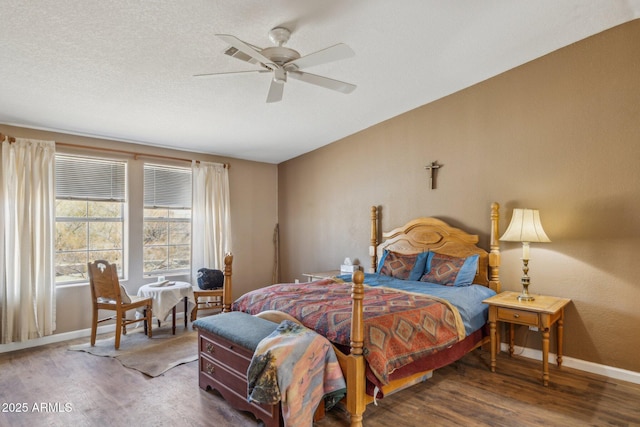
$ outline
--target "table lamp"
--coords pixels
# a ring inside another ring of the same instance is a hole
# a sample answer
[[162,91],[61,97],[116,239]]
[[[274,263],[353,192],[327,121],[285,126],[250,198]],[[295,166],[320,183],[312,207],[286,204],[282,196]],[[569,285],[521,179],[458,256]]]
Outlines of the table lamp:
[[530,282],[528,274],[529,269],[528,265],[529,259],[529,244],[532,242],[550,242],[550,240],[544,231],[541,224],[539,211],[536,209],[521,209],[517,208],[513,210],[511,221],[507,229],[500,239],[501,241],[522,242],[523,248],[523,253],[522,257],[523,265],[523,275],[521,279],[521,283],[523,288],[522,292],[518,297],[518,301],[533,301],[534,297],[529,294],[528,289]]

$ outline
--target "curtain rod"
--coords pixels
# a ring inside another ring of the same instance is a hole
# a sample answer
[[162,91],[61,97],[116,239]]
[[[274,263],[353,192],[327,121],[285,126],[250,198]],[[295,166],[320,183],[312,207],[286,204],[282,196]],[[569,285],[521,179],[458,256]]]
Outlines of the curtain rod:
[[4,134],[0,133],[0,142],[4,141],[5,137],[8,138],[8,142],[10,143],[14,143],[15,142],[15,138]]
[[[89,146],[83,146],[83,145],[60,142],[55,141],[56,146],[61,146],[73,148],[90,149],[100,151],[124,154],[131,155],[136,159],[139,157],[158,158],[161,159],[183,161],[187,162],[191,162],[194,160],[190,159],[180,158],[168,156],[153,154],[138,153],[132,151],[108,148],[97,147]],[[4,141],[5,137],[9,140],[10,143],[14,143],[16,138],[0,133],[0,141]],[[230,163],[223,163],[224,168],[230,169]]]
[[[124,154],[132,155],[136,159],[139,157],[157,158],[162,159],[182,161],[188,162],[192,162],[192,159],[181,158],[161,155],[153,154],[139,153],[127,150],[88,146],[61,142],[55,142],[56,146],[61,146],[75,148],[90,149],[100,151],[110,152]],[[230,169],[230,163],[223,163],[224,168]]]

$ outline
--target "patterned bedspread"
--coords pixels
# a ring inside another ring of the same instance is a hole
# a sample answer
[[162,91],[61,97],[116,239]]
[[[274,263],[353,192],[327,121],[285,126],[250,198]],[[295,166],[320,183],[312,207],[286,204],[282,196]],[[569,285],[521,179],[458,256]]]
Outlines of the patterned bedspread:
[[249,400],[267,404],[274,404],[280,401],[285,426],[312,426],[314,411],[324,396],[328,409],[343,397],[346,391],[346,385],[333,348],[327,339],[307,328],[289,320],[284,320],[273,333],[261,341],[256,349],[247,373]]
[[[445,300],[434,297],[379,287],[365,287],[364,306],[364,356],[370,369],[382,384],[388,384],[390,373],[420,358],[444,349],[465,338],[464,326],[457,310]],[[289,314],[311,329],[322,335],[335,344],[349,347],[351,322],[351,284],[327,279],[315,282],[302,284],[281,284],[269,286],[247,293],[234,302],[232,310],[255,314],[269,310],[278,310]]]

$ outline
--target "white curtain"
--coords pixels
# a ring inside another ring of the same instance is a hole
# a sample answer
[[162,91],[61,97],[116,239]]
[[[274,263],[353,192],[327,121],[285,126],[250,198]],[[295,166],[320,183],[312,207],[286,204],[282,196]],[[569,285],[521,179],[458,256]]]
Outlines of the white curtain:
[[55,199],[54,181],[55,145],[54,141],[40,141],[16,138],[13,144],[6,140],[2,140],[0,184],[0,209],[2,221],[0,225],[0,321],[1,332],[0,343],[19,342],[52,334],[55,329],[55,278],[54,255]]
[[225,253],[231,252],[231,235],[229,189],[228,169],[222,164],[207,163],[203,162],[198,163],[194,161],[192,167],[193,196],[192,203],[192,283],[197,284],[197,270],[204,267],[223,270]]

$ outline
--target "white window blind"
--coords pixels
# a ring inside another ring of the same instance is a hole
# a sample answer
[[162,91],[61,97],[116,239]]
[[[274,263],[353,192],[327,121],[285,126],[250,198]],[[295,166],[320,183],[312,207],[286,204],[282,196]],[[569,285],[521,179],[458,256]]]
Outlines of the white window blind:
[[116,161],[61,155],[57,154],[56,159],[56,199],[103,201],[125,202],[126,194],[126,163],[122,161]]
[[190,209],[191,209],[192,197],[192,180],[191,169],[152,165],[144,165],[144,208]]

